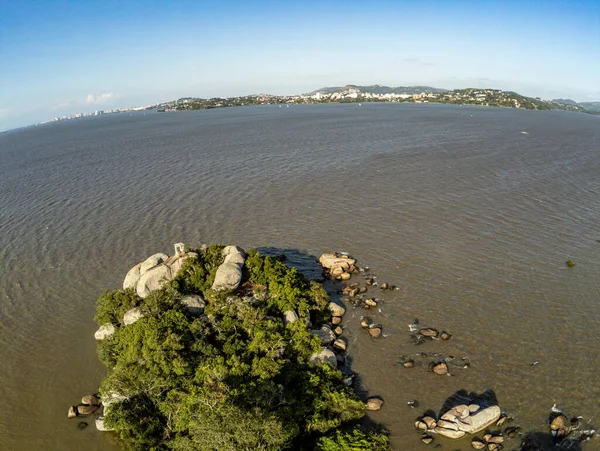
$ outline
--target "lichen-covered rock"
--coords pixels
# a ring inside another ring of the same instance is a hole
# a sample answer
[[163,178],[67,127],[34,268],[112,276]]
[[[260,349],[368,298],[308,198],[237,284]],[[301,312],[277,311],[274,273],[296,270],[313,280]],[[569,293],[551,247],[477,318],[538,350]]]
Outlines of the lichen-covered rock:
[[100,341],[101,340],[112,337],[115,331],[115,326],[110,323],[106,323],[101,326],[100,327],[94,334],[95,339]]
[[137,294],[142,298],[146,297],[153,291],[161,288],[172,279],[172,271],[170,267],[166,265],[160,265],[150,269],[141,275],[136,287]]
[[145,316],[145,313],[141,311],[142,310],[138,308],[134,308],[129,310],[124,314],[123,320],[123,324],[128,325],[130,325],[136,322],[140,319]]
[[214,282],[211,289],[218,291],[227,290],[235,290],[239,285],[242,278],[242,271],[239,264],[227,262],[222,264],[221,264],[217,270]]
[[337,366],[337,359],[335,353],[329,349],[324,346],[321,350],[311,355],[309,361],[314,364],[327,362],[331,363],[334,367]]
[[204,311],[205,306],[205,302],[200,295],[187,295],[182,297],[181,302],[182,306],[183,304],[189,312],[196,315],[201,315]]

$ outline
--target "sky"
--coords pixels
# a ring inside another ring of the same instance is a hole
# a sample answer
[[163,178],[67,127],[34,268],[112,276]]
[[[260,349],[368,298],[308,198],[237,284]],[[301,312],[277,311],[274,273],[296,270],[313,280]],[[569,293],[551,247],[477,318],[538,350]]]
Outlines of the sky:
[[309,92],[325,86],[364,85],[378,84],[394,86],[425,85],[444,88],[484,87],[509,90],[544,99],[571,98],[577,101],[600,101],[600,1],[492,0],[462,1],[446,0],[290,1],[232,0],[160,1],[138,0],[58,1],[0,0],[0,131],[74,113],[128,106],[138,106],[190,96],[198,97],[231,96],[257,93],[292,94]]

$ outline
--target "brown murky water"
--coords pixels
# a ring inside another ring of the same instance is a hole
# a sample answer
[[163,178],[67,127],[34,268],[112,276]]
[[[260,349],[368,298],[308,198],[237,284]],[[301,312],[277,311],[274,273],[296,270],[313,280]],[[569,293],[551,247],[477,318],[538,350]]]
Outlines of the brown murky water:
[[[118,449],[110,434],[98,433],[93,426],[81,431],[66,416],[66,408],[97,387],[104,371],[95,354],[93,315],[97,296],[106,289],[119,287],[128,268],[154,252],[172,252],[172,243],[233,243],[246,247],[268,246],[317,254],[330,250],[351,252],[382,281],[398,285],[394,292],[371,291],[384,302],[380,313],[371,315],[385,326],[385,339],[371,340],[357,326],[363,311],[350,309],[345,319],[353,363],[365,389],[386,399],[385,407],[370,417],[389,426],[396,450],[421,449],[420,436],[413,429],[414,418],[426,409],[440,410],[445,399],[458,390],[494,391],[502,408],[526,431],[546,431],[546,420],[553,403],[600,428],[600,227],[600,118],[588,115],[454,106],[369,104],[242,108],[166,114],[113,115],[0,134],[0,448],[4,450],[95,450]],[[413,319],[454,334],[449,342],[433,341],[414,347],[408,327]],[[457,357],[450,362],[451,378],[426,372],[428,359],[415,353]],[[468,443],[440,439],[441,449],[468,449]],[[417,367],[408,370],[399,366],[402,356],[415,356]],[[583,446],[587,450],[600,449],[600,438]],[[408,408],[407,401],[419,400],[419,409]],[[463,356],[472,366],[462,368]],[[577,266],[565,267],[570,258]]]

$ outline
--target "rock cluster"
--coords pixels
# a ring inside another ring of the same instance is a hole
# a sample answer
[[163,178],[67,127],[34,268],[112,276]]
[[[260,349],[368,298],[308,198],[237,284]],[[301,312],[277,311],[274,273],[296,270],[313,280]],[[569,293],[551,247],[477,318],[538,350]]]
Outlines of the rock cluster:
[[474,434],[496,423],[500,417],[501,413],[500,407],[496,405],[483,408],[476,404],[462,404],[452,408],[441,416],[434,429],[435,433],[451,438],[462,438],[466,433]]
[[70,406],[67,413],[68,418],[91,415],[97,412],[101,408],[102,404],[101,405],[99,394],[85,395],[81,400],[81,404]]
[[182,251],[184,244],[178,243],[175,247],[175,254],[170,257],[166,254],[162,253],[155,254],[131,268],[127,274],[123,283],[123,289],[134,288],[141,298],[145,298],[151,292],[161,288],[169,281],[175,277],[185,261],[190,258],[198,258],[197,254],[193,252],[186,253]]
[[346,254],[340,253],[323,253],[320,258],[319,261],[321,265],[325,270],[326,276],[339,280],[349,280],[353,274],[357,274],[360,272],[359,268],[355,266],[356,260]]

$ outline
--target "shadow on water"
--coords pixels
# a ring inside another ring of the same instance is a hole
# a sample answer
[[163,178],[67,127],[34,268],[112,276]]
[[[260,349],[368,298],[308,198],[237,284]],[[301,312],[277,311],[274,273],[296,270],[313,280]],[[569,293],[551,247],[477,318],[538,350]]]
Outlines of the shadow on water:
[[549,433],[539,432],[530,432],[523,439],[519,451],[552,451],[567,450],[578,451],[583,450],[582,444],[579,440],[568,438],[557,439]]
[[285,263],[288,266],[295,268],[309,280],[321,282],[324,280],[323,275],[323,269],[320,264],[317,257],[306,252],[295,249],[285,249],[273,247],[258,247],[257,250],[263,255],[274,257]]

